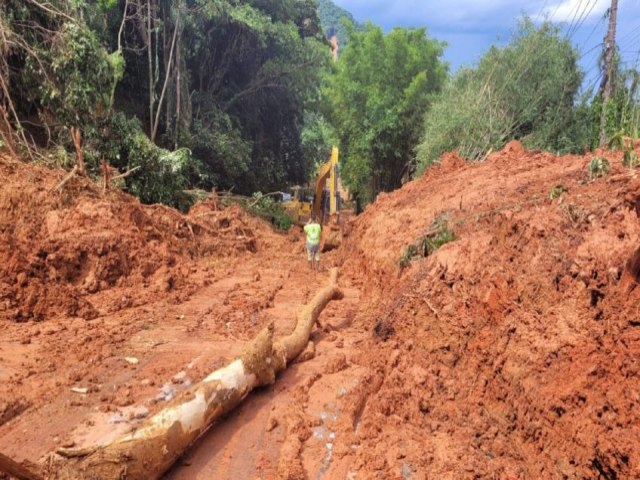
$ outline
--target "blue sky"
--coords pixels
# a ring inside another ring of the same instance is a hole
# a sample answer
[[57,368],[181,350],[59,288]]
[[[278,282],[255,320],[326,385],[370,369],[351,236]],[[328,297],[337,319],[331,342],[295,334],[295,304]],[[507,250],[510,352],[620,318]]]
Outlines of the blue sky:
[[[333,0],[336,4],[351,12],[358,21],[369,21],[388,30],[396,26],[407,27],[426,27],[430,36],[448,42],[445,57],[454,72],[460,65],[474,65],[491,44],[501,45],[507,42],[520,17],[525,14],[536,20],[547,18],[562,25],[565,33],[581,51],[583,55],[580,62],[586,74],[584,88],[599,84],[599,73],[597,64],[608,22],[605,16],[611,4],[610,0],[441,0]],[[623,61],[630,67],[640,65],[640,0],[619,0],[617,38],[622,54]]]

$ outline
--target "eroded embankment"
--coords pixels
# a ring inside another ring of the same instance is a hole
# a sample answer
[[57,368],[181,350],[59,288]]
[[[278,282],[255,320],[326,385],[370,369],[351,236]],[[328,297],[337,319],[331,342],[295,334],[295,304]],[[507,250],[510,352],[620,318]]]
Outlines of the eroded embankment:
[[[623,167],[620,153],[604,152],[613,167],[607,176],[591,181],[586,168],[591,157],[563,156],[524,150],[514,142],[482,164],[466,165],[451,154],[424,176],[392,194],[383,195],[352,224],[342,256],[345,274],[357,277],[367,295],[355,324],[370,329],[371,338],[357,362],[370,365],[374,376],[358,427],[359,446],[353,463],[360,478],[434,476],[441,478],[628,478],[640,477],[640,383],[638,376],[640,349],[638,262],[633,260],[640,238],[640,183],[635,172]],[[457,237],[426,258],[410,261],[404,270],[398,266],[407,246],[415,243],[426,233],[441,230],[445,224]],[[558,185],[559,196],[551,200],[549,190]]]

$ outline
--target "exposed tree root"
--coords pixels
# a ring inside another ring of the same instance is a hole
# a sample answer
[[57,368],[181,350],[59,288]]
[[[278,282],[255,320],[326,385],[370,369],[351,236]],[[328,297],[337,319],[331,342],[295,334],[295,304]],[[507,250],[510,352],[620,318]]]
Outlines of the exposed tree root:
[[310,302],[298,311],[296,328],[289,336],[273,341],[273,325],[269,325],[248,345],[241,357],[211,374],[202,381],[183,393],[158,413],[144,422],[138,429],[117,439],[111,443],[90,449],[62,449],[52,455],[44,478],[65,480],[92,479],[115,479],[140,480],[156,479],[166,472],[184,451],[218,419],[239,404],[253,388],[275,383],[276,374],[280,372],[306,348],[312,329],[322,311],[331,300],[343,298],[337,283],[337,271],[332,269],[329,284],[320,290]]

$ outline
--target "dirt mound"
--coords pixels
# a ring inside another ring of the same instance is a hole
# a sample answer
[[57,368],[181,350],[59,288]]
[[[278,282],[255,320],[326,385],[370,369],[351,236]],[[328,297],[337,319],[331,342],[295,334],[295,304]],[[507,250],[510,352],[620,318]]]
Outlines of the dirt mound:
[[[516,142],[481,163],[464,165],[453,155],[395,193],[383,195],[352,223],[342,255],[345,273],[362,281],[361,291],[368,293],[354,325],[370,330],[369,341],[357,363],[372,366],[373,374],[356,430],[360,441],[356,454],[355,471],[364,478],[481,478],[640,478],[640,381],[639,376],[640,335],[638,274],[640,229],[640,183],[635,172],[623,167],[621,153],[601,152],[611,163],[611,172],[597,179],[587,171],[590,157],[564,156],[525,150]],[[452,232],[456,239],[435,249],[429,247]]]
[[104,313],[144,303],[152,296],[165,295],[180,300],[198,286],[189,279],[196,268],[194,260],[204,257],[234,256],[255,252],[261,247],[256,232],[266,233],[272,230],[265,223],[247,216],[238,208],[219,210],[210,202],[199,203],[186,216],[161,205],[144,206],[132,197],[119,191],[104,191],[87,179],[74,178],[59,190],[55,188],[66,172],[16,162],[5,157],[0,159],[0,175],[3,179],[3,187],[0,193],[0,316],[17,321],[36,320],[59,316],[74,316],[90,319]]

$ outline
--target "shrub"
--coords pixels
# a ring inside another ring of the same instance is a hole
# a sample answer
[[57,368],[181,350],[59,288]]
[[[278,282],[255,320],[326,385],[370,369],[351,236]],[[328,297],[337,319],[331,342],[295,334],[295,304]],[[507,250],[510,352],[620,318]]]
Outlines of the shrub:
[[623,162],[624,166],[633,169],[637,168],[639,163],[638,155],[634,150],[630,149],[625,149],[623,158]]
[[276,202],[271,196],[264,195],[260,192],[255,192],[252,197],[252,201],[247,205],[247,209],[250,213],[270,222],[279,230],[288,231],[294,223],[292,217],[289,216],[280,203]]
[[407,246],[404,253],[398,262],[401,269],[405,268],[414,260],[429,256],[443,245],[456,239],[455,233],[448,227],[448,218],[442,218],[434,220],[428,232],[419,237],[416,242]]
[[561,184],[557,184],[550,188],[549,194],[550,200],[553,200],[557,198],[560,198],[563,194],[568,192],[568,188],[565,185]]
[[593,157],[590,162],[588,167],[589,177],[592,181],[600,177],[607,175],[610,169],[610,165],[607,159],[603,157]]
[[483,56],[476,68],[461,69],[441,95],[437,97],[426,115],[421,142],[416,150],[419,174],[439,159],[442,153],[455,150],[466,160],[482,160],[490,150],[499,150],[510,139],[519,139],[528,147],[562,151],[575,151],[582,148],[585,136],[585,111],[575,108],[575,102],[582,78],[578,65],[578,54],[569,41],[562,35],[557,27],[547,22],[538,27],[530,19],[525,19],[508,45],[503,48],[493,47]]

